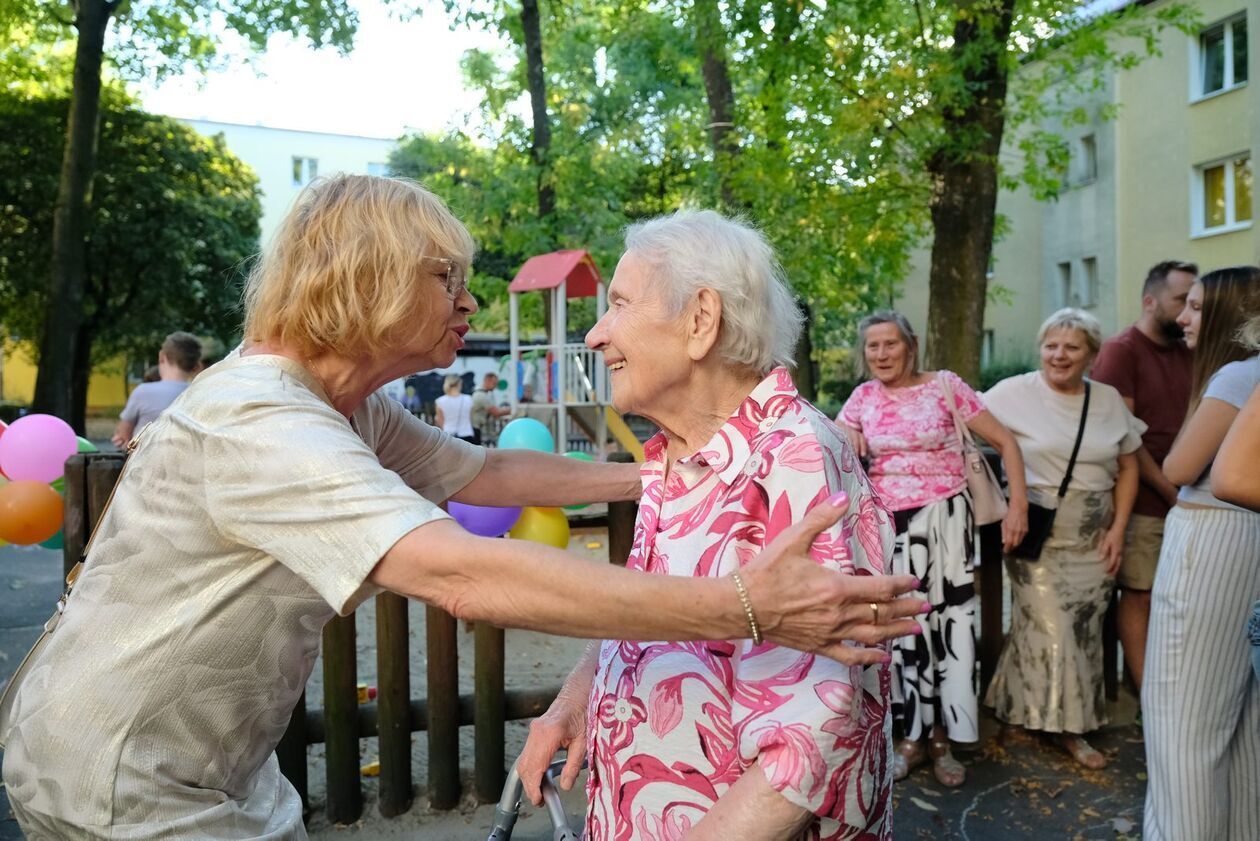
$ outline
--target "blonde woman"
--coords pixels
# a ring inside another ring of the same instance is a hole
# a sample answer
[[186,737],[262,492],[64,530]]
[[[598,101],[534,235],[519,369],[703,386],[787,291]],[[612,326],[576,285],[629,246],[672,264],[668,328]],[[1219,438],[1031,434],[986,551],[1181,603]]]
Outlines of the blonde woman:
[[437,506],[448,498],[477,505],[552,505],[639,497],[637,466],[584,463],[528,450],[485,450],[442,434],[377,390],[409,372],[450,366],[477,307],[464,282],[474,245],[464,226],[428,190],[402,179],[345,175],[311,183],[282,222],[246,285],[245,349],[204,372],[175,405],[144,430],[54,633],[16,689],[10,722],[2,731],[6,794],[28,839],[306,839],[300,799],[281,775],[273,752],[314,664],[324,624],[384,589],[441,606],[458,617],[590,638],[731,640],[754,636],[853,665],[886,662],[882,648],[862,648],[910,631],[920,600],[895,598],[915,586],[912,578],[847,576],[820,568],[809,555],[812,539],[846,511],[838,502],[818,505],[732,577],[686,580],[588,563],[542,544],[471,537]]
[[435,400],[435,424],[449,435],[474,444],[481,444],[480,435],[472,424],[473,401],[471,396],[462,393],[463,378],[455,374],[449,374],[444,378],[443,389],[444,394]]

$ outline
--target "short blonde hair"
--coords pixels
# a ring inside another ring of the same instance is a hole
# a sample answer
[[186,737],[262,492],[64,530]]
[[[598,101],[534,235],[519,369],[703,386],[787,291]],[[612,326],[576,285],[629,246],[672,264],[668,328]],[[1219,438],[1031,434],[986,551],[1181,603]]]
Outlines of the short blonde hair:
[[467,229],[431,191],[408,179],[343,174],[314,180],[299,195],[251,272],[244,291],[245,335],[250,341],[277,341],[309,355],[330,352],[349,357],[373,355],[398,348],[426,313],[417,311],[420,256],[448,258],[467,268],[476,251]]
[[1093,315],[1081,309],[1067,307],[1056,311],[1041,325],[1037,337],[1037,347],[1042,346],[1050,330],[1061,329],[1077,330],[1083,334],[1091,355],[1097,355],[1102,343],[1100,322]]
[[443,391],[448,394],[461,392],[463,383],[462,377],[457,374],[449,374],[444,378],[443,385]]

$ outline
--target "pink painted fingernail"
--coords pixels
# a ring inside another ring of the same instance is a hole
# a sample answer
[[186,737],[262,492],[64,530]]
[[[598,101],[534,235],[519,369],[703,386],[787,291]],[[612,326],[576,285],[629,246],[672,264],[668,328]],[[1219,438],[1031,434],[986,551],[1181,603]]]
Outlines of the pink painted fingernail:
[[922,585],[921,579],[917,577],[913,577],[913,589],[917,590],[921,589]]
[[922,626],[915,625],[912,630],[912,634],[917,635],[923,635],[923,630]]
[[846,506],[849,501],[849,497],[847,493],[843,491],[840,491],[828,498],[828,503],[833,506],[838,508]]
[[892,661],[892,658],[890,654],[886,654],[880,660],[881,664],[886,665],[890,665]]
[[925,603],[919,611],[920,614],[929,614],[932,610],[932,605],[929,603]]

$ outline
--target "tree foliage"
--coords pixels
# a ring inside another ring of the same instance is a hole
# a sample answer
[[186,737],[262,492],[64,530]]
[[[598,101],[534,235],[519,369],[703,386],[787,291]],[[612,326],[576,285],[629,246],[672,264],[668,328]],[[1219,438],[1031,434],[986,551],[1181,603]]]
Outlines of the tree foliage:
[[[239,328],[239,298],[243,264],[257,248],[261,210],[255,174],[226,149],[221,139],[207,139],[176,120],[141,112],[117,94],[109,95],[101,131],[101,162],[86,243],[88,266],[83,326],[95,363],[120,355],[150,359],[163,336],[177,328],[230,341]],[[0,195],[5,196],[5,212],[0,215],[0,306],[7,333],[29,340],[39,337],[47,293],[46,274],[51,246],[52,208],[57,192],[61,148],[69,104],[65,98],[32,98],[0,93],[0,131],[7,140],[0,148]]]
[[[1026,186],[1040,198],[1053,199],[1067,164],[1061,131],[1076,122],[1113,115],[1114,106],[1083,110],[1080,96],[1099,89],[1109,73],[1132,66],[1158,50],[1158,34],[1168,26],[1188,27],[1194,16],[1182,4],[1134,5],[1117,13],[1089,16],[1083,0],[864,0],[756,2],[741,0],[716,5],[706,0],[541,3],[541,26],[552,127],[550,162],[557,210],[546,223],[536,219],[520,6],[512,0],[446,4],[454,25],[495,29],[513,48],[508,56],[473,51],[464,60],[466,79],[484,93],[479,138],[467,132],[440,139],[412,138],[393,162],[400,172],[423,178],[452,200],[486,250],[477,266],[488,294],[533,253],[555,247],[589,247],[607,273],[620,247],[618,232],[627,222],[689,204],[734,208],[760,224],[777,248],[793,285],[815,315],[814,342],[823,346],[847,342],[857,313],[889,302],[907,274],[911,252],[922,243],[955,238],[953,257],[966,260],[966,278],[937,277],[931,308],[945,329],[936,344],[961,353],[943,360],[975,378],[986,288],[984,270],[999,221],[993,210],[998,187]],[[724,162],[715,161],[704,73],[705,50],[718,46],[725,60],[734,98]],[[933,204],[973,189],[968,184],[986,184],[986,197],[962,207],[963,230],[945,232]],[[949,305],[971,299],[981,316],[957,318]],[[505,314],[492,305],[482,317],[487,328],[505,325]],[[456,170],[441,167],[442,148],[455,152]]]

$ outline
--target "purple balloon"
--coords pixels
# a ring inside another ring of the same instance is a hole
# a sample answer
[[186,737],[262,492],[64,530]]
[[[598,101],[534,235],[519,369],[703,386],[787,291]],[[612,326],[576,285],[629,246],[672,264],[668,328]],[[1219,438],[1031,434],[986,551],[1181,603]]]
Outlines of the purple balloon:
[[468,505],[452,501],[448,505],[450,515],[464,528],[472,534],[485,537],[498,537],[507,533],[515,524],[522,512],[521,507],[495,507]]
[[35,414],[20,417],[8,427],[0,438],[0,470],[11,480],[28,480],[50,483],[63,476],[65,461],[77,452],[78,440],[72,428],[60,418],[44,414]]

